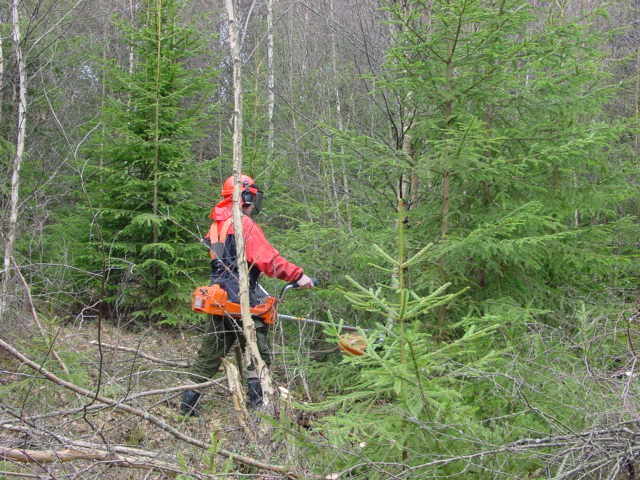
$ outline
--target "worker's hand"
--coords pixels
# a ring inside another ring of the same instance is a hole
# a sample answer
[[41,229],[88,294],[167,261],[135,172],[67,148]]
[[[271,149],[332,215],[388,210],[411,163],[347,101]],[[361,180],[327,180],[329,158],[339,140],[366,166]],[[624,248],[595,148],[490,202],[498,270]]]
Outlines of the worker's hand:
[[300,288],[311,288],[315,285],[313,279],[305,274],[303,274],[296,282],[297,287]]

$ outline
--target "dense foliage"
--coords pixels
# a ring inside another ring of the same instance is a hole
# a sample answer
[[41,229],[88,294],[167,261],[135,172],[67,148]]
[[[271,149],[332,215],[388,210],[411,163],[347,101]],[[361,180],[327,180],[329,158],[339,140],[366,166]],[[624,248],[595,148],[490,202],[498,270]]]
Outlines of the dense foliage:
[[[638,43],[620,44],[630,33],[607,28],[620,9],[578,8],[573,3],[518,0],[412,0],[352,3],[327,0],[317,12],[312,4],[283,3],[276,29],[276,105],[269,125],[266,38],[260,1],[243,7],[244,168],[266,192],[265,211],[255,218],[281,253],[320,280],[320,288],[289,294],[280,311],[336,324],[323,329],[305,323],[278,323],[275,375],[295,396],[300,415],[311,419],[303,430],[284,415],[275,421],[272,457],[306,471],[343,478],[615,478],[638,464],[636,412],[637,326],[631,319],[638,292],[638,117],[640,98]],[[198,242],[222,180],[230,174],[232,100],[226,23],[212,21],[221,12],[205,10],[205,2],[147,0],[131,3],[130,17],[104,21],[114,32],[94,38],[79,27],[56,46],[50,71],[34,56],[30,69],[48,74],[33,75],[31,145],[23,174],[23,212],[16,259],[27,266],[39,309],[66,319],[91,312],[103,319],[132,320],[152,330],[160,321],[181,330],[202,320],[189,311],[190,291],[207,280],[208,259]],[[362,357],[339,354],[340,322],[357,326],[369,345]],[[12,126],[0,124],[0,166],[10,163]],[[625,448],[608,447],[613,428],[631,432]],[[66,102],[60,71],[67,72],[77,98]],[[74,376],[87,386],[93,380],[73,356]],[[263,279],[268,291],[280,290],[280,281]],[[66,113],[76,124],[67,130],[59,118]],[[50,109],[55,120],[36,124]],[[0,105],[0,116],[11,113],[6,101]]]
[[[635,188],[626,181],[634,166],[620,139],[627,130],[624,122],[607,119],[605,109],[614,92],[602,62],[601,37],[584,21],[580,24],[551,17],[539,19],[523,1],[483,2],[456,1],[408,2],[390,9],[398,32],[379,86],[403,102],[410,121],[395,145],[387,146],[374,137],[342,135],[345,151],[368,157],[367,169],[376,189],[383,189],[391,171],[397,180],[397,214],[392,201],[386,204],[388,222],[362,227],[395,228],[396,249],[381,235],[373,240],[387,245],[381,252],[389,263],[386,282],[377,282],[369,276],[346,298],[369,313],[369,324],[387,325],[378,344],[379,329],[369,336],[370,348],[364,358],[346,358],[334,375],[341,391],[308,409],[334,413],[322,418],[328,461],[356,478],[429,478],[463,473],[478,478],[494,478],[498,470],[518,478],[542,476],[546,463],[527,452],[526,457],[504,456],[494,447],[534,435],[596,427],[601,420],[591,416],[605,405],[606,390],[593,382],[580,382],[581,375],[587,375],[570,339],[587,333],[577,319],[600,315],[610,301],[620,309],[634,285],[630,246],[639,233],[633,219],[616,209],[635,198]],[[435,240],[420,268],[406,255]],[[461,294],[437,306],[442,284]],[[403,197],[403,175],[412,178],[413,198]],[[593,358],[603,370],[619,368],[619,356],[608,362]],[[552,379],[563,368],[573,372],[558,385]],[[474,451],[492,451],[487,460],[472,460]],[[559,368],[547,371],[549,359]],[[387,295],[398,297],[392,306]]]
[[193,28],[178,25],[178,2],[159,2],[149,1],[141,11],[137,25],[131,27],[121,21],[119,25],[131,52],[130,65],[104,64],[102,69],[107,89],[98,124],[89,142],[83,150],[82,167],[85,171],[83,190],[77,204],[81,217],[74,217],[75,210],[67,221],[80,223],[82,245],[75,246],[85,254],[77,257],[81,267],[99,274],[102,280],[98,296],[112,311],[122,315],[149,320],[174,322],[185,317],[184,300],[194,281],[194,273],[203,273],[202,249],[191,231],[200,221],[202,214],[194,200],[204,183],[191,149],[212,110],[207,103],[214,70],[194,71],[188,62],[202,52],[202,39]]

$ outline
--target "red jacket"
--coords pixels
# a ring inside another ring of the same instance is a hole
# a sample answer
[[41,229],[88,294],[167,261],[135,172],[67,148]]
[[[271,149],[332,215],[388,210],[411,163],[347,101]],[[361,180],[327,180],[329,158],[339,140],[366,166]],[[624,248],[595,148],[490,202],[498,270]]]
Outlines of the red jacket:
[[[246,259],[250,268],[254,267],[266,275],[289,282],[297,281],[303,275],[303,269],[282,257],[266,238],[261,228],[248,215],[242,215]],[[209,217],[216,222],[218,231],[222,230],[223,223],[232,216],[232,198],[225,198],[212,209]],[[228,235],[234,234],[233,223],[228,226]],[[210,240],[210,232],[204,237]]]

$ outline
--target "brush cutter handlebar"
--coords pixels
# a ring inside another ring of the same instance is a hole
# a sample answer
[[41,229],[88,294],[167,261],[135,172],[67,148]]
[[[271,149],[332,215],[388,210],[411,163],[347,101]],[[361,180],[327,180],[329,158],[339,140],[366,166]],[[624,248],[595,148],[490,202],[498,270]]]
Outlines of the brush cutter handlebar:
[[[296,289],[301,288],[296,281],[288,283],[282,288],[282,289],[279,296],[279,300],[282,301],[286,292],[292,289]],[[316,278],[312,277],[311,278],[314,287],[318,286],[318,281]]]

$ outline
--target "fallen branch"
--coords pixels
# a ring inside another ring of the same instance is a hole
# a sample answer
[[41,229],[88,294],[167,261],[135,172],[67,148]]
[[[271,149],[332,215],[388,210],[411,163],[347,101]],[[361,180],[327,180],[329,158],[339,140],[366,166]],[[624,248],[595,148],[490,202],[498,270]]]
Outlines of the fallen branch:
[[[211,381],[195,384],[189,384],[163,389],[145,391],[134,394],[118,400],[119,403],[128,402],[144,397],[168,393],[173,393],[193,389],[203,389],[211,386],[216,385],[226,390],[226,386],[220,385],[223,379],[219,378]],[[111,408],[111,405],[105,404],[96,404],[72,409],[59,410],[43,414],[20,418],[25,421],[32,421],[61,416],[65,416],[97,410],[101,410],[107,408]],[[0,427],[13,422],[15,420],[7,420],[5,421],[0,421]]]
[[[74,448],[69,448],[57,450],[41,450],[13,449],[0,446],[0,459],[13,461],[23,463],[43,463],[66,462],[77,460],[116,460],[116,455],[107,451],[78,449]],[[127,461],[124,457],[120,457],[120,461]]]
[[[76,440],[51,431],[41,430],[34,427],[28,427],[10,424],[1,426],[3,429],[10,432],[21,434],[23,439],[25,435],[31,438],[48,436],[53,438],[61,444],[66,446],[75,447],[92,450],[106,450],[116,453],[130,456],[151,458],[156,460],[163,456],[161,453],[137,448],[118,445],[103,445],[81,440]],[[165,456],[165,460],[159,460],[166,463],[170,462],[170,458]]]
[[[357,469],[370,469],[385,466],[392,466],[402,470],[393,476],[399,479],[415,473],[416,471],[443,466],[460,461],[468,462],[472,460],[506,453],[511,454],[523,454],[532,450],[562,448],[573,447],[569,450],[574,452],[582,448],[592,449],[602,443],[607,445],[606,452],[618,452],[623,461],[631,453],[640,452],[640,448],[634,446],[640,432],[633,431],[624,425],[635,422],[622,422],[612,428],[580,432],[573,434],[553,436],[541,438],[525,438],[491,449],[439,459],[416,465],[410,465],[402,463],[367,461],[352,465],[343,471],[331,475],[325,478],[336,480],[347,476]],[[596,460],[592,462],[581,462],[573,471],[553,478],[573,478],[573,475],[589,466],[597,466],[606,464],[617,459],[604,455],[601,460]]]
[[41,475],[31,474],[22,473],[6,471],[0,471],[0,476],[12,477],[25,478],[30,478],[41,479],[42,477]]
[[38,450],[0,447],[0,460],[22,463],[34,463],[38,464],[57,463],[61,463],[85,460],[88,461],[99,461],[126,467],[131,468],[149,470],[161,470],[173,473],[187,473],[177,465],[157,461],[138,457],[121,455],[113,451],[99,449],[77,448],[67,448],[55,450],[51,449],[47,450]]
[[[177,429],[169,425],[161,419],[145,411],[106,397],[62,379],[27,357],[11,345],[0,338],[0,347],[13,356],[54,383],[74,392],[92,399],[96,402],[106,404],[140,417],[176,438],[201,449],[208,449],[211,445],[183,433]],[[257,459],[221,448],[215,451],[220,455],[230,459],[235,462],[282,474],[290,478],[318,479],[322,477],[295,472],[284,466],[268,464]]]
[[[135,348],[127,347],[116,345],[101,343],[100,345],[105,348],[129,352],[133,353],[140,357],[144,358],[153,362],[166,365],[180,367],[189,367],[191,363],[185,362],[174,361],[158,358],[144,353]],[[88,342],[92,345],[99,345],[99,342],[95,341]]]

